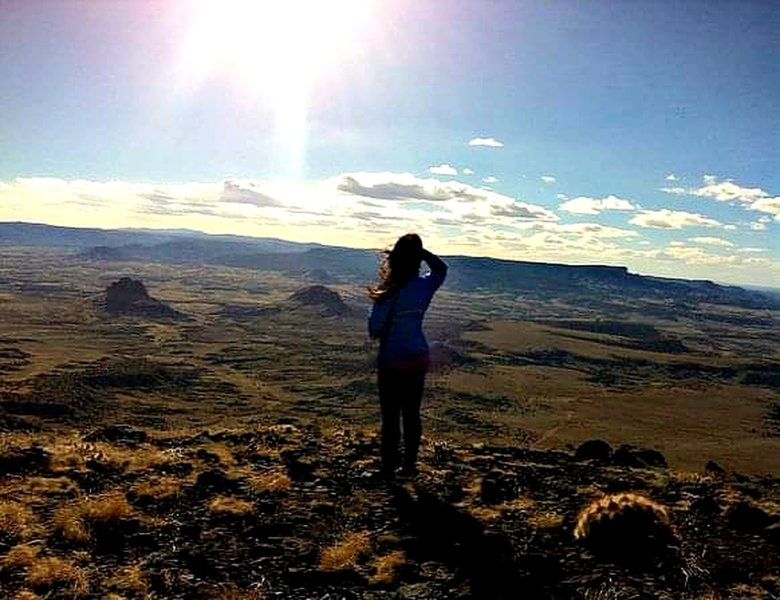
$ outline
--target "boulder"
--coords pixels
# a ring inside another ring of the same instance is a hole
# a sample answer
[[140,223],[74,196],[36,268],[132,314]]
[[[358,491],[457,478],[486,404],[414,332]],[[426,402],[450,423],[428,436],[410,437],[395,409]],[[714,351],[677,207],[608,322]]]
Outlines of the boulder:
[[613,456],[613,462],[617,465],[632,468],[665,468],[668,466],[664,456],[661,452],[654,450],[636,448],[632,446],[623,444],[615,452]]
[[612,459],[613,451],[612,447],[605,441],[600,439],[586,440],[579,446],[575,452],[575,460],[581,461],[588,460],[593,460],[601,462],[608,462]]
[[749,533],[756,533],[760,532],[773,524],[773,518],[763,509],[749,502],[740,502],[730,509],[727,514],[727,520],[732,527],[741,531]]

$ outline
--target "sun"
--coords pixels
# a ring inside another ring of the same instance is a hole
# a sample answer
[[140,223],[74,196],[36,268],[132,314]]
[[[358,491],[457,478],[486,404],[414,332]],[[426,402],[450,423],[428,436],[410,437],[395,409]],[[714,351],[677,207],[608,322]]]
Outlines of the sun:
[[263,99],[275,109],[277,132],[286,145],[301,152],[305,133],[308,99],[312,85],[328,70],[354,58],[360,51],[361,37],[373,14],[377,0],[202,0],[192,4],[193,18],[182,44],[179,63],[179,73],[182,87],[195,89],[213,75],[227,76],[237,84],[242,94]]

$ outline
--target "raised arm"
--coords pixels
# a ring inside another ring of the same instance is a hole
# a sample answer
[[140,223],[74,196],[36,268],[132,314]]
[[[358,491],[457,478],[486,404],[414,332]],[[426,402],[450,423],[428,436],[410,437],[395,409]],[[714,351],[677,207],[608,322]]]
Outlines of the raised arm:
[[431,269],[431,272],[426,279],[429,281],[434,290],[441,286],[446,277],[448,268],[447,264],[440,258],[426,249],[423,249],[423,259]]

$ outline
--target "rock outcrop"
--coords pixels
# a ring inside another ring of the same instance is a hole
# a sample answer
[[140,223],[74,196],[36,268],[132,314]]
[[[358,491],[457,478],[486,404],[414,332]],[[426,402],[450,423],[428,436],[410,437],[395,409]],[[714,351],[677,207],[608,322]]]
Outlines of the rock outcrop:
[[140,280],[124,277],[106,287],[105,293],[97,301],[98,306],[108,314],[115,315],[137,316],[155,319],[183,319],[184,315],[162,302],[150,296],[144,284]]
[[302,288],[291,295],[287,300],[287,305],[290,310],[309,310],[325,316],[340,316],[349,314],[351,310],[338,293],[322,285],[313,285]]

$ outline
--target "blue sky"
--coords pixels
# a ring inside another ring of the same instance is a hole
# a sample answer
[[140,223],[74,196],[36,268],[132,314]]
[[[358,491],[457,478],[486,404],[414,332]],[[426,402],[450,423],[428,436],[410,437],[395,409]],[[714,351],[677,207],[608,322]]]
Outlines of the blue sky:
[[0,4],[0,218],[70,225],[180,227],[378,248],[408,230],[421,231],[430,247],[441,252],[577,263],[623,264],[638,272],[780,286],[780,110],[780,9],[776,2],[695,1],[561,2],[422,0],[362,0],[258,2],[6,0]]

